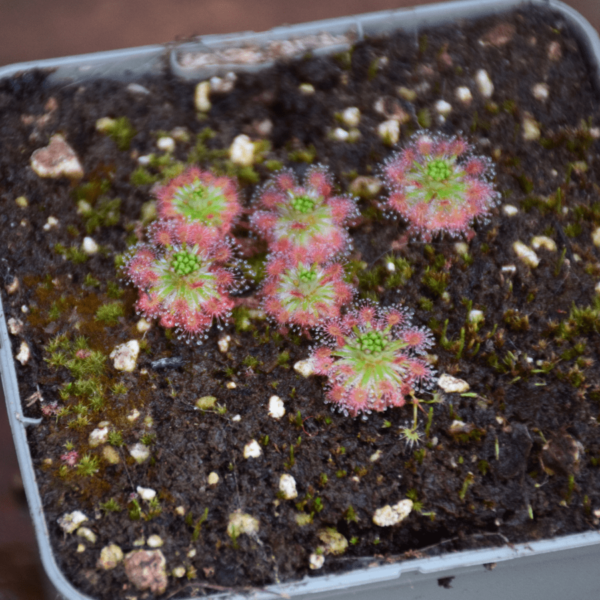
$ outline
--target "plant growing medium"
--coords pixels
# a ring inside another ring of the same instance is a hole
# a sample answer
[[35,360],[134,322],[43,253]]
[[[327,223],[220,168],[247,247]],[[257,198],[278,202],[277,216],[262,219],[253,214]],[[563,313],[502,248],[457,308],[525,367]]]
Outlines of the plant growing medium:
[[27,432],[51,542],[60,568],[80,592],[99,599],[188,597],[261,588],[270,583],[412,557],[517,542],[595,529],[600,508],[600,346],[600,164],[600,112],[588,69],[561,16],[531,8],[446,28],[420,30],[418,41],[402,33],[356,43],[352,51],[329,57],[308,56],[261,71],[195,83],[154,75],[129,83],[90,80],[81,85],[54,85],[45,71],[0,80],[0,123],[6,143],[0,158],[0,287],[16,363],[24,416],[42,421]]

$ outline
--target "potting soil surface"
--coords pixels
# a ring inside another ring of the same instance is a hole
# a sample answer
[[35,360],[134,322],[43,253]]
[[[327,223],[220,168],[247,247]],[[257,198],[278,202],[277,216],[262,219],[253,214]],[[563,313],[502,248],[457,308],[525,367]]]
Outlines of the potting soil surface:
[[[25,341],[32,356],[16,365],[25,415],[43,420],[27,432],[57,563],[77,588],[96,599],[138,594],[121,564],[107,571],[97,565],[101,549],[112,542],[127,552],[147,548],[150,535],[160,536],[168,571],[183,566],[184,577],[170,577],[167,593],[180,597],[259,587],[312,573],[339,572],[381,560],[396,560],[580,532],[597,527],[600,498],[598,423],[600,392],[600,306],[597,292],[600,264],[592,233],[600,226],[600,110],[587,65],[562,19],[545,11],[529,10],[473,22],[367,40],[341,55],[282,62],[257,74],[238,74],[232,91],[211,95],[212,109],[200,117],[194,107],[194,84],[167,75],[135,80],[150,93],[106,80],[54,86],[44,72],[26,73],[0,83],[0,256],[3,302],[17,334],[12,337],[15,357]],[[448,235],[425,240],[407,236],[406,224],[380,210],[386,191],[360,200],[361,216],[351,225],[352,248],[346,270],[363,297],[412,309],[415,323],[432,328],[436,342],[431,352],[436,370],[469,382],[468,393],[424,392],[418,418],[420,439],[413,445],[402,435],[414,419],[411,405],[352,419],[324,402],[325,378],[298,375],[292,365],[308,357],[314,340],[280,332],[260,315],[258,275],[239,298],[233,323],[212,330],[203,345],[187,344],[156,324],[143,335],[137,330],[136,290],[121,278],[117,258],[142,238],[153,183],[165,181],[186,161],[237,175],[247,214],[234,232],[242,253],[259,272],[267,245],[247,230],[253,192],[282,164],[302,176],[311,163],[327,165],[343,193],[359,189],[356,177],[378,177],[380,164],[395,151],[378,136],[377,126],[387,119],[401,122],[399,148],[420,129],[465,137],[476,154],[492,157],[501,200],[488,222],[476,224],[466,252]],[[79,156],[86,173],[81,181],[39,178],[30,167],[30,156],[60,131]],[[73,371],[52,358],[51,340],[63,340],[53,351],[73,359],[79,335],[107,359],[94,389],[75,389]],[[224,152],[240,132],[263,141],[262,160],[251,169],[234,169]],[[408,497],[415,502],[411,514],[397,527],[378,527],[371,521],[375,510]],[[143,348],[133,373],[117,372],[108,356],[117,344],[139,339]],[[360,108],[359,138],[352,143],[333,139],[337,115],[347,107]],[[516,255],[513,244],[544,235],[554,240],[556,248],[538,247],[539,265],[532,269]],[[56,519],[78,509],[85,513],[96,541],[63,532]],[[260,526],[256,535],[227,535],[228,520],[237,510],[257,518]],[[96,130],[97,119],[126,117],[132,129],[117,140]],[[334,528],[349,544],[341,555],[327,551],[323,532]],[[88,435],[106,420],[113,434],[109,442],[92,448]],[[286,501],[278,491],[282,473],[295,478],[299,497]],[[272,394],[284,400],[286,414],[278,421],[267,414]],[[494,84],[493,94],[486,98],[474,80],[483,68]],[[93,460],[90,475],[64,457],[74,451]],[[150,458],[139,465],[127,450],[139,442],[149,448]],[[177,139],[173,154],[157,151],[156,139],[167,134]],[[261,457],[244,459],[244,446],[253,439],[261,444]],[[81,251],[84,236],[92,236],[100,250],[91,256]],[[118,304],[114,319],[99,320],[99,307]],[[309,570],[309,555],[324,552],[324,567]],[[471,103],[460,102],[454,91],[464,85],[472,91]],[[158,492],[152,503],[136,495],[138,486]],[[443,98],[453,107],[443,120],[435,106]],[[468,323],[470,310],[484,311],[483,325]],[[216,405],[199,411],[197,398],[216,397]],[[221,352],[217,343],[224,333],[231,335],[228,351]],[[154,153],[149,166],[140,166],[138,158]],[[312,84],[315,93],[305,94],[299,85]],[[509,216],[504,205],[518,208]]]

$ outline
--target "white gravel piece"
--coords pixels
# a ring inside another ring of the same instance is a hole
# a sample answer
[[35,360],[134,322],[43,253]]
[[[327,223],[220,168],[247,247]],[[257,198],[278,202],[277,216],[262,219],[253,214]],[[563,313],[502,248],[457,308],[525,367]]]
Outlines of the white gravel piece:
[[132,412],[127,416],[127,420],[133,423],[134,422],[139,418],[141,414],[138,409],[136,409],[134,408]]
[[479,91],[482,96],[487,99],[491,98],[493,94],[494,90],[494,86],[486,70],[481,69],[476,72],[475,80]]
[[356,127],[359,125],[361,116],[360,110],[356,107],[348,107],[342,111],[341,115],[341,119],[343,123],[349,127]]
[[114,369],[125,372],[131,372],[135,370],[140,350],[139,342],[136,340],[131,340],[126,343],[119,345],[111,352],[110,357],[113,361]]
[[438,100],[435,104],[435,110],[441,115],[445,117],[447,117],[452,111],[452,105],[449,103],[443,100]]
[[99,251],[99,247],[95,240],[91,237],[87,236],[83,239],[82,245],[82,249],[84,253],[91,256],[95,254]]
[[334,129],[331,135],[334,140],[343,142],[347,141],[349,136],[349,132],[341,127],[337,127],[339,128]]
[[141,443],[137,443],[132,445],[128,449],[130,454],[138,464],[145,462],[150,456],[150,449],[145,445]]
[[438,385],[444,392],[449,393],[462,393],[467,392],[470,388],[469,384],[465,381],[461,379],[455,377],[448,374],[442,374],[437,381]]
[[379,124],[377,128],[377,133],[378,135],[384,143],[391,146],[397,144],[400,138],[400,125],[398,121],[394,119],[390,119]]
[[279,419],[285,415],[286,411],[283,402],[279,396],[274,395],[269,398],[269,408],[268,412],[269,416],[275,419]]
[[252,516],[238,509],[229,515],[229,520],[227,528],[227,532],[230,537],[235,537],[241,535],[241,534],[252,535],[258,532],[259,528],[259,520]]
[[317,535],[323,545],[318,548],[325,554],[339,555],[344,553],[348,546],[348,542],[345,536],[333,528],[326,528],[320,530]]
[[314,374],[314,367],[313,363],[310,359],[306,359],[296,362],[294,365],[294,370],[299,374],[306,378]]
[[19,351],[15,358],[22,366],[26,365],[30,358],[31,354],[30,349],[28,345],[25,341],[22,341],[19,347]]
[[254,145],[248,136],[244,134],[241,134],[235,137],[229,149],[229,155],[232,162],[240,166],[251,166],[254,162]]
[[536,83],[532,88],[532,93],[535,98],[539,101],[544,102],[548,99],[549,95],[549,86],[545,83]]
[[139,333],[143,334],[150,330],[152,326],[152,323],[148,321],[144,318],[142,318],[136,323],[136,328]]
[[109,425],[104,427],[99,427],[91,431],[88,438],[88,442],[91,447],[96,447],[102,444],[106,443],[108,437],[109,431]]
[[462,104],[469,105],[472,101],[473,97],[471,92],[469,88],[464,86],[463,86],[456,88],[455,96]]
[[325,558],[323,554],[311,553],[309,557],[309,568],[312,570],[317,570],[322,568],[324,564]]
[[280,476],[279,486],[279,490],[287,501],[298,497],[296,486],[296,482],[293,476],[288,474],[284,474]]
[[81,524],[89,520],[87,516],[82,512],[77,510],[70,513],[66,513],[60,517],[59,517],[57,521],[60,527],[67,533],[71,533],[78,529]]
[[303,83],[299,85],[299,90],[302,94],[307,95],[311,95],[315,93],[315,89],[313,85],[309,83]]
[[45,231],[49,231],[50,229],[57,228],[59,225],[59,220],[57,219],[53,216],[49,216],[46,222],[43,227],[44,232]]
[[254,458],[259,458],[262,454],[262,450],[260,446],[256,440],[252,440],[246,444],[244,448],[244,452],[243,454],[245,459]]
[[557,246],[555,241],[547,236],[534,236],[531,241],[531,245],[534,250],[543,249],[553,252],[557,251]]
[[13,295],[14,294],[18,291],[20,287],[20,283],[18,278],[14,277],[12,281],[4,287],[9,295]]
[[220,77],[216,76],[210,79],[210,91],[214,93],[219,93],[223,94],[232,91],[235,85],[237,78],[236,74],[233,72],[228,72],[224,77]]
[[469,312],[468,318],[469,322],[474,324],[481,323],[483,322],[485,318],[484,313],[480,310],[474,309]]
[[127,85],[126,90],[131,93],[141,95],[148,95],[152,92],[145,87],[139,84],[135,83],[131,83]]
[[114,569],[123,559],[123,553],[120,547],[115,544],[111,544],[102,548],[97,564],[97,568],[108,570]]
[[7,322],[8,330],[11,335],[16,336],[20,335],[24,327],[23,322],[19,319],[15,319],[14,317],[10,317]]
[[600,227],[597,227],[592,233],[592,240],[593,244],[597,247],[600,247]]
[[517,215],[519,211],[517,207],[513,205],[509,204],[504,204],[502,207],[502,212],[503,212],[505,216],[512,217]]
[[69,145],[61,134],[56,134],[51,137],[48,146],[34,151],[31,157],[30,162],[32,168],[37,175],[43,178],[59,178],[63,176],[74,179],[79,179],[83,177],[84,173],[83,168],[76,153]]
[[156,497],[156,493],[157,493],[154,489],[141,487],[142,486],[137,486],[136,490],[139,495],[142,499],[146,501],[150,501]]
[[392,506],[388,505],[385,506],[376,510],[373,516],[373,523],[381,527],[387,527],[396,525],[402,522],[410,513],[412,511],[413,503],[410,499],[405,499]]
[[229,335],[223,335],[218,341],[218,347],[220,352],[222,353],[226,353],[228,352],[231,340],[231,336]]
[[211,472],[208,476],[208,484],[212,486],[213,486],[218,484],[220,479],[218,474],[215,472]]
[[519,241],[515,241],[513,244],[513,249],[522,262],[523,262],[532,268],[536,268],[539,264],[539,258],[535,252],[525,244]]
[[147,545],[152,548],[156,548],[161,547],[164,543],[161,537],[155,534],[148,537],[147,541]]
[[522,122],[522,136],[525,141],[534,141],[539,139],[541,135],[541,131],[537,122],[529,112],[525,112]]
[[206,112],[210,111],[212,105],[209,98],[210,88],[210,81],[204,81],[199,83],[198,83],[195,89],[194,100],[194,104],[197,111],[201,112]]
[[157,145],[158,149],[169,153],[174,151],[176,146],[175,140],[169,136],[162,136],[157,141]]
[[184,566],[179,566],[174,568],[173,569],[171,573],[172,573],[173,577],[177,578],[181,578],[185,576],[186,572],[186,570]]
[[370,462],[375,462],[379,460],[382,454],[381,450],[378,450],[369,457]]
[[461,256],[468,254],[469,250],[469,245],[465,242],[456,242],[454,245],[454,249],[457,254]]
[[86,527],[80,527],[77,531],[77,535],[85,539],[92,544],[96,543],[97,538],[96,534],[90,529]]

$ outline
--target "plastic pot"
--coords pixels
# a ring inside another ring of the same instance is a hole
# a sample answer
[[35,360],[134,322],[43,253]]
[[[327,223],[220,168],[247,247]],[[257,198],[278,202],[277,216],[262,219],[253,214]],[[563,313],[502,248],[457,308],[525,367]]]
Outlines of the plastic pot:
[[[303,581],[269,587],[268,591],[254,593],[253,598],[270,599],[278,593],[295,599],[354,598],[415,600],[419,598],[451,600],[525,598],[555,599],[600,597],[600,577],[597,566],[600,561],[600,532],[590,532],[522,544],[453,553],[358,569],[344,574],[307,577]],[[169,68],[174,74],[187,79],[199,80],[233,71],[256,70],[270,65],[274,60],[268,50],[271,43],[329,33],[328,45],[311,51],[324,53],[341,51],[356,40],[400,29],[413,32],[423,28],[467,18],[475,18],[503,12],[525,5],[544,7],[561,14],[569,24],[591,68],[594,86],[600,91],[600,38],[588,22],[576,11],[557,0],[483,0],[476,2],[462,1],[391,11],[386,11],[277,28],[265,33],[245,33],[205,36],[196,42],[170,46],[151,46],[17,64],[0,68],[0,79],[32,68],[52,68],[51,82],[76,82],[98,77],[128,81]],[[23,481],[44,567],[58,594],[67,600],[87,599],[69,583],[56,564],[26,436],[26,428],[36,426],[41,420],[24,418],[4,312],[0,302],[0,375]],[[250,65],[225,62],[217,56],[201,67],[184,58],[201,53],[206,57],[223,49],[249,46],[265,50],[262,62]]]

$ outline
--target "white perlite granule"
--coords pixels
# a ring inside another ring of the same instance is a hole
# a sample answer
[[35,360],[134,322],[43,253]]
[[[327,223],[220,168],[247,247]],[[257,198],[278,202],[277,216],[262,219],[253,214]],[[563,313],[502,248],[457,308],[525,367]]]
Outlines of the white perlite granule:
[[403,521],[410,513],[412,511],[413,503],[410,499],[405,499],[392,506],[388,505],[385,506],[376,510],[373,516],[373,523],[381,527],[387,527],[396,525]]
[[467,392],[470,388],[469,384],[465,381],[447,374],[442,374],[438,380],[438,385],[441,389],[447,393],[462,393]]

